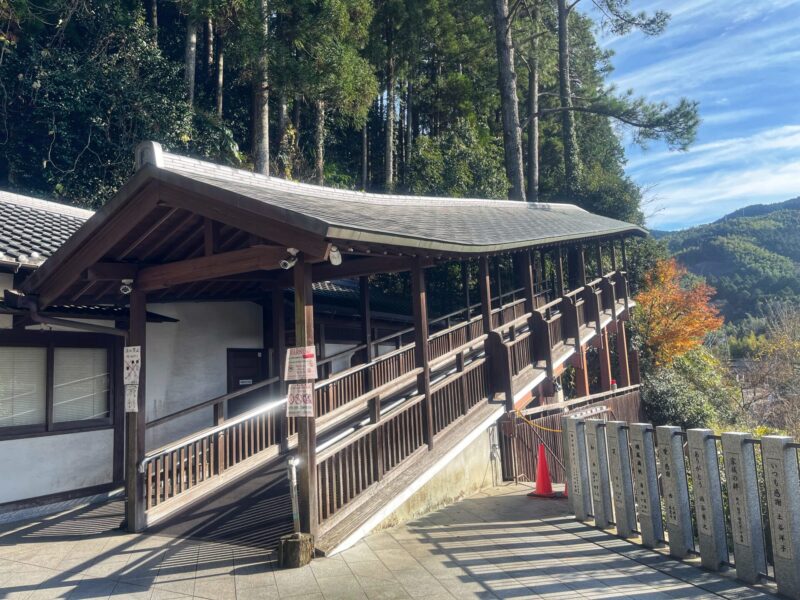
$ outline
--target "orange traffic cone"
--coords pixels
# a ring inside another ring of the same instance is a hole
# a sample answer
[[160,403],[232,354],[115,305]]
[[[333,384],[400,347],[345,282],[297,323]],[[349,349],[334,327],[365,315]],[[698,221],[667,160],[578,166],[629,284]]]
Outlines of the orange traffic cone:
[[552,482],[550,477],[544,444],[540,444],[538,450],[537,469],[535,490],[529,493],[527,496],[548,498],[561,497],[561,495],[554,492],[552,488]]

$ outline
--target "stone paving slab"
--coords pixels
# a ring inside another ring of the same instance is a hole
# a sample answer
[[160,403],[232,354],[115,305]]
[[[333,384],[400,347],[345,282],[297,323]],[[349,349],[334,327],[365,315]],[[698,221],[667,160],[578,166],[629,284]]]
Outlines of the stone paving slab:
[[95,598],[158,599],[189,598],[249,600],[254,599],[387,600],[421,598],[428,600],[472,598],[621,599],[726,598],[732,600],[773,598],[768,589],[744,586],[726,576],[712,573],[635,545],[578,522],[567,515],[564,501],[526,498],[527,487],[509,485],[491,489],[401,527],[376,533],[336,556],[318,559],[300,570],[281,570],[276,567],[274,553],[245,538],[220,540],[148,534],[127,534],[118,530],[123,508],[120,502],[74,509],[62,514],[0,528],[0,599]]

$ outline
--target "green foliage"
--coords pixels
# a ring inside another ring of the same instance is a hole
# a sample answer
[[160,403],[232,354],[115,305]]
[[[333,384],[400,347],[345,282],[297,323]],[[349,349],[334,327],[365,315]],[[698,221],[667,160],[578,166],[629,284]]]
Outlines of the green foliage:
[[744,209],[713,223],[670,234],[664,238],[671,252],[693,272],[703,276],[717,291],[716,300],[725,316],[731,320],[740,320],[749,315],[758,315],[768,302],[779,300],[794,301],[800,292],[800,276],[797,271],[800,260],[800,240],[796,234],[800,225],[800,208],[795,200],[769,207],[753,207],[753,210]]
[[684,428],[707,427],[717,420],[728,423],[733,420],[732,408],[734,404],[736,390],[726,378],[725,369],[707,348],[701,347],[685,354],[667,366],[657,367],[643,365],[644,373],[642,391],[642,401],[645,412],[655,425],[667,424],[680,426]]
[[409,164],[408,185],[413,194],[461,197],[505,198],[507,185],[504,172],[502,146],[500,141],[462,120],[452,129],[437,137],[422,136],[418,139]]

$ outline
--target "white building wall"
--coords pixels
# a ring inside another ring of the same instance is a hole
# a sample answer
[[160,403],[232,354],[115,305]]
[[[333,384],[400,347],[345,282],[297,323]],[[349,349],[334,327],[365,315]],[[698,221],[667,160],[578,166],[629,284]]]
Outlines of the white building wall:
[[[151,311],[179,319],[179,323],[148,323],[147,328],[146,374],[147,420],[152,420],[226,393],[227,389],[227,348],[262,348],[262,308],[257,304],[246,302],[210,302],[204,303],[155,304],[148,307]],[[146,448],[154,449],[212,424],[213,411],[210,407],[147,430]]]
[[86,432],[15,439],[0,442],[0,503],[14,501],[110,483],[113,476],[113,429],[105,429]]

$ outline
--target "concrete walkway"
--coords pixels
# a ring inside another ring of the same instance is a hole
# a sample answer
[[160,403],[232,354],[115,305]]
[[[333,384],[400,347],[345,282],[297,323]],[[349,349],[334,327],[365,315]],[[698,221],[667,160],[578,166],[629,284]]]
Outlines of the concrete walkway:
[[[565,512],[564,501],[529,499],[521,486],[503,486],[469,498],[402,527],[376,533],[338,556],[315,560],[307,568],[286,571],[276,569],[273,552],[247,540],[176,537],[164,534],[130,535],[116,530],[121,518],[121,502],[86,508],[0,530],[0,598],[120,598],[145,599],[194,597],[244,600],[249,598],[368,599],[422,598],[429,600],[460,598],[748,598],[771,597],[762,590],[745,587],[731,580],[664,557],[574,522]],[[255,510],[247,518],[260,518]]]

